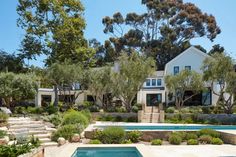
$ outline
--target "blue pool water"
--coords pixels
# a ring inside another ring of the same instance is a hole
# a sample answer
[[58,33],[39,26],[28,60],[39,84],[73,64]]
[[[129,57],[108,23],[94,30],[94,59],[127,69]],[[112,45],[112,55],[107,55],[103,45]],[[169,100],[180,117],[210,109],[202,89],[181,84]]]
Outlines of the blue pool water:
[[[115,125],[121,127],[122,127],[126,130],[200,130],[206,128],[208,128],[216,130],[236,130],[236,125],[204,125],[169,125],[171,126],[164,125],[152,126],[148,126],[142,125],[144,126],[138,125],[140,126],[119,125]],[[106,125],[99,125],[98,128],[104,128],[109,127]]]
[[142,157],[142,156],[139,152],[135,147],[84,147],[82,148],[78,148],[72,156],[73,157]]

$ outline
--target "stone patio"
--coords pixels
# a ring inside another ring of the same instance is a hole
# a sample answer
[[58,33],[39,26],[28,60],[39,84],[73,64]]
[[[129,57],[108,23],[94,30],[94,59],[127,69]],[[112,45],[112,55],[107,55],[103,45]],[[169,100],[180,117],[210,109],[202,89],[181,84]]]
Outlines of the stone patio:
[[[151,153],[153,154],[149,157],[236,157],[236,146],[232,145],[208,145],[188,146],[184,145],[178,146],[169,145],[165,146],[154,146],[140,145],[145,152],[147,153]],[[77,147],[82,146],[87,146],[83,144],[73,143],[68,143],[60,147],[49,147],[45,148],[45,157],[70,157],[76,149]],[[95,146],[106,146],[104,145],[92,145]],[[121,145],[124,146],[129,146],[127,145]]]

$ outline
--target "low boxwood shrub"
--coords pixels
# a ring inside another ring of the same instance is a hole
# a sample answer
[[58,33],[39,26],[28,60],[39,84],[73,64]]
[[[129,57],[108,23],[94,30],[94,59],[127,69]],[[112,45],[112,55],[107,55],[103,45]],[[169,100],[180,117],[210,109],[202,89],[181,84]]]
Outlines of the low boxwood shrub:
[[199,143],[197,139],[190,139],[187,141],[187,145],[198,145]]
[[162,145],[162,140],[160,139],[155,139],[151,141],[151,145]]
[[7,121],[9,117],[6,113],[0,111],[0,124],[3,123],[7,122]]
[[219,138],[212,138],[211,144],[218,145],[222,145],[223,143],[223,141]]
[[187,132],[182,131],[179,131],[171,133],[171,135],[175,135],[180,136],[182,140],[186,139]]
[[203,144],[211,144],[212,140],[212,136],[208,135],[201,135],[199,138],[199,142]]
[[209,128],[205,129],[201,129],[198,133],[198,136],[206,135],[210,135],[211,137],[218,138],[220,137],[220,133],[212,129],[207,129]]
[[125,139],[124,142],[123,140],[121,144],[132,144],[132,141],[129,139]]
[[134,130],[136,131],[131,131],[127,133],[126,138],[127,139],[131,140],[134,144],[135,143],[139,142],[140,139],[142,135],[143,134],[139,131],[138,131]]
[[97,134],[98,138],[102,143],[107,144],[118,144],[122,143],[122,142],[125,138],[125,132],[123,128],[119,127],[109,127],[105,128],[102,132],[100,132]]
[[90,140],[89,144],[101,144],[103,143],[99,140],[97,139],[93,139],[95,140]]
[[176,134],[171,134],[168,139],[168,140],[170,144],[179,145],[181,144],[182,140],[181,136]]
[[71,125],[73,124],[67,124],[69,125],[60,126],[62,127],[58,128],[58,130],[52,133],[52,139],[53,141],[57,141],[59,137],[62,137],[66,139],[67,140],[71,140],[72,136],[75,134],[80,134],[83,129],[83,126],[82,126],[78,124],[77,125],[75,124]]
[[50,116],[50,114],[54,114],[58,112],[59,110],[59,108],[55,106],[51,105],[50,105],[46,107],[45,106],[44,111],[47,112]]
[[80,124],[84,126],[85,127],[89,124],[89,120],[88,119],[83,113],[73,110],[70,110],[66,112],[63,117],[62,124],[62,125],[75,124]]
[[175,108],[173,107],[168,107],[165,112],[168,113],[174,113],[175,112]]
[[185,140],[196,139],[198,139],[198,136],[194,133],[187,133],[185,137]]

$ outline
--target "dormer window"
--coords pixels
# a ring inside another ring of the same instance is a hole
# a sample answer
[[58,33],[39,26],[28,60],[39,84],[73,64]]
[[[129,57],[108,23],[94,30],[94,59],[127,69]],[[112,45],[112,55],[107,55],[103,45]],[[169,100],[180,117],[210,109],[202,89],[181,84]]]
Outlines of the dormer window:
[[174,66],[174,75],[178,74],[179,72],[179,66]]
[[191,71],[191,66],[185,66],[185,70],[187,70]]

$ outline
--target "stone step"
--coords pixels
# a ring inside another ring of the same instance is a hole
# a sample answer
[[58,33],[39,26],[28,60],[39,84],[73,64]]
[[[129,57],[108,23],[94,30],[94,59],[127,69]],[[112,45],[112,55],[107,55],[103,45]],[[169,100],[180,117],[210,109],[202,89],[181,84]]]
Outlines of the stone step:
[[43,138],[50,138],[51,134],[50,133],[46,133],[44,134],[35,134],[34,137]]
[[47,142],[40,144],[45,147],[54,146],[58,146],[58,143],[56,142]]
[[51,142],[51,139],[49,138],[39,138],[39,141],[43,143],[50,142]]
[[9,129],[17,129],[20,128],[18,129],[23,128],[43,128],[41,127],[45,128],[46,127],[42,124],[25,124],[23,125],[11,125],[10,124]]
[[11,125],[19,125],[32,124],[44,124],[44,122],[40,121],[35,121],[29,120],[31,121],[8,121],[8,124]]
[[30,130],[29,133],[29,134],[33,135],[31,134],[36,134],[34,135],[39,134],[45,134],[50,133],[46,130],[32,130],[34,131]]

